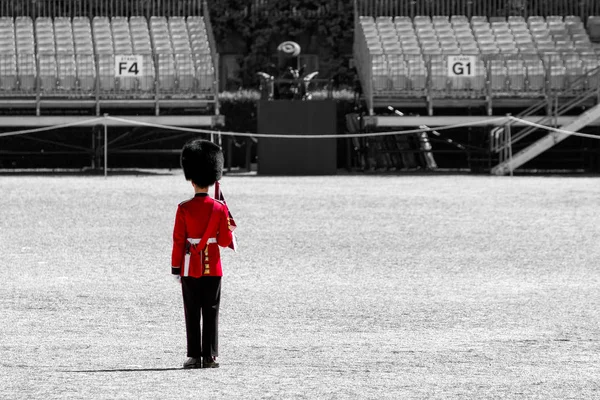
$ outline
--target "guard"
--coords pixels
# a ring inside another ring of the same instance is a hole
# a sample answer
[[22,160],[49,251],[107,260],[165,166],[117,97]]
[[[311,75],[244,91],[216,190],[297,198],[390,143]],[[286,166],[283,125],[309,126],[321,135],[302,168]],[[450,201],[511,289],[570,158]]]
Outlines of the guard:
[[181,163],[186,181],[190,181],[194,190],[194,197],[179,204],[177,209],[173,235],[172,264],[172,275],[181,283],[185,316],[188,359],[183,363],[183,368],[216,368],[220,365],[215,361],[218,354],[218,319],[220,300],[222,272],[219,246],[228,247],[232,243],[233,235],[230,225],[229,213],[225,203],[208,196],[208,189],[221,179],[224,160],[221,148],[210,141],[196,139],[185,144],[181,156]]

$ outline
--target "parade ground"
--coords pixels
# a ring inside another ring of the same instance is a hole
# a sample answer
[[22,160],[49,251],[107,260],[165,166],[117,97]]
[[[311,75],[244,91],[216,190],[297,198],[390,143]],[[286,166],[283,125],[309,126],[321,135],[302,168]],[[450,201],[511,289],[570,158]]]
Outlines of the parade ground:
[[0,399],[587,399],[600,398],[600,177],[498,177],[465,175],[286,177],[224,176],[222,188],[237,225],[238,253],[223,249],[224,278],[221,303],[218,369],[181,370],[185,355],[185,328],[180,285],[170,275],[172,230],[177,204],[194,193],[180,171],[156,171],[145,173],[110,173],[108,177],[79,174],[0,175]]

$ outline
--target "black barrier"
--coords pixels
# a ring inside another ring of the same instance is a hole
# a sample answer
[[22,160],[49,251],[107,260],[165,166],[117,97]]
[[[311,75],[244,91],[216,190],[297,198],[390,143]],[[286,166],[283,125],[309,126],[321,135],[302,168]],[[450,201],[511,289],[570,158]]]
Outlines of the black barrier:
[[[289,139],[272,137],[274,138],[260,138],[258,142],[258,174],[273,175],[329,175],[336,174],[337,168],[337,162],[336,139]],[[258,133],[262,134],[283,135],[312,135],[336,133],[336,104],[333,100],[311,101],[275,100],[277,101],[260,101],[258,107]]]

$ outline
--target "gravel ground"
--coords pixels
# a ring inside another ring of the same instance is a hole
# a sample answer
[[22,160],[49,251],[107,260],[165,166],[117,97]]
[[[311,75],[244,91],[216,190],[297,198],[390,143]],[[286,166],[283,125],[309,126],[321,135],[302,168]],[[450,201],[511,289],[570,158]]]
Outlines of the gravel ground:
[[451,176],[225,177],[222,186],[238,224],[239,253],[223,250],[225,272],[220,319],[220,370],[181,370],[185,355],[185,335],[180,287],[169,276],[172,225],[177,204],[193,193],[180,172],[159,175],[77,176],[0,176],[0,399],[180,399],[184,398],[251,399],[600,399],[600,216],[600,178]]

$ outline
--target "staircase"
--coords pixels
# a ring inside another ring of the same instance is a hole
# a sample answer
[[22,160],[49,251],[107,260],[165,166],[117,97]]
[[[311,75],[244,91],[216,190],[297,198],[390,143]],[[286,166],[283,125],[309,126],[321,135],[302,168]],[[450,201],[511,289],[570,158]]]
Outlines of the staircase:
[[[570,135],[566,133],[552,131],[542,138],[536,141],[515,154],[512,154],[512,146],[538,130],[539,128],[532,126],[523,129],[512,135],[514,121],[510,121],[506,126],[494,129],[491,133],[491,150],[499,154],[499,164],[491,168],[491,173],[497,175],[504,175],[513,171],[565,139]],[[581,106],[591,99],[598,99],[600,88],[594,85],[589,88],[570,101],[558,107],[552,107],[551,100],[547,98],[525,110],[515,117],[520,118],[531,117],[545,108],[548,115],[541,117],[536,123],[540,125],[551,126],[558,116],[562,116],[577,107]],[[596,120],[600,118],[600,103],[583,113],[573,121],[558,128],[567,131],[578,131]],[[571,83],[570,88],[576,88],[589,81],[596,81],[600,75],[600,67],[591,70]]]

